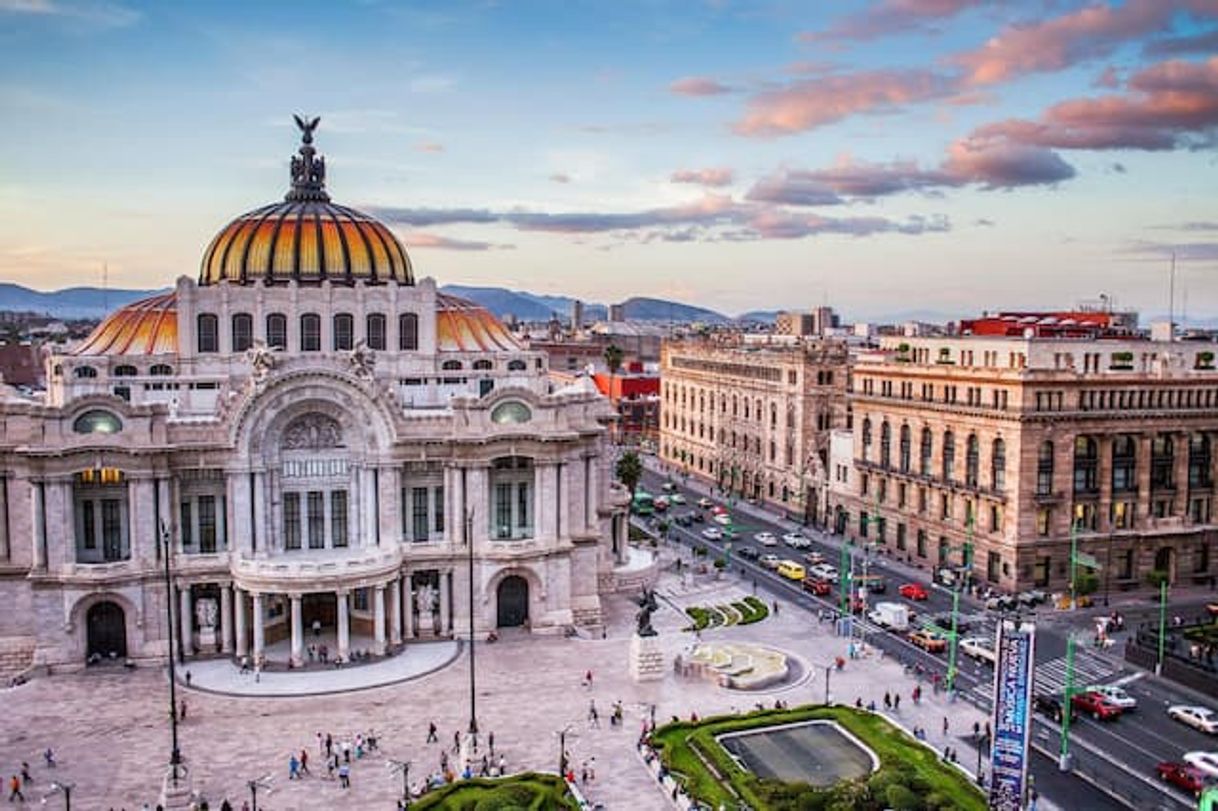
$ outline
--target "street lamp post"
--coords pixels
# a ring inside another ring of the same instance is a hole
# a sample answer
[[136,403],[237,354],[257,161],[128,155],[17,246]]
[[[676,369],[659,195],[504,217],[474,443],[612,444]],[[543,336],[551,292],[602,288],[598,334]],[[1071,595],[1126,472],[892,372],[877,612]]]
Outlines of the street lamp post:
[[476,717],[475,621],[474,612],[475,607],[474,592],[474,558],[473,527],[474,515],[472,509],[467,509],[464,518],[464,525],[467,550],[467,571],[469,583],[468,603],[469,615],[470,677],[470,717],[468,731],[472,737],[473,749],[476,752],[478,727]]
[[164,577],[166,593],[167,641],[169,647],[167,653],[169,677],[169,704],[171,728],[171,752],[170,761],[172,786],[177,787],[182,758],[178,742],[176,688],[176,674],[173,639],[174,639],[173,588],[171,569],[171,539],[169,527],[162,520],[160,530],[164,554]]
[[[565,777],[567,770],[568,757],[567,759],[566,741],[571,725],[567,724],[557,732],[559,739],[559,773],[560,777]],[[653,714],[653,726],[654,724],[654,712]]]
[[387,764],[392,770],[402,773],[403,785],[403,791],[401,807],[403,809],[409,808],[410,803],[409,780],[410,761],[403,761],[388,759]]
[[252,811],[258,811],[257,797],[259,788],[264,789],[267,794],[271,793],[271,783],[272,779],[270,773],[246,782],[251,793]]
[[1165,646],[1166,612],[1166,604],[1168,585],[1166,577],[1160,583],[1160,608],[1157,658],[1155,671],[1157,675],[1161,675],[1163,666]]
[[73,783],[62,781],[53,781],[50,785],[47,794],[43,796],[42,803],[46,804],[47,798],[58,793],[64,794],[65,800],[65,811],[71,811],[71,799],[72,791],[75,787]]

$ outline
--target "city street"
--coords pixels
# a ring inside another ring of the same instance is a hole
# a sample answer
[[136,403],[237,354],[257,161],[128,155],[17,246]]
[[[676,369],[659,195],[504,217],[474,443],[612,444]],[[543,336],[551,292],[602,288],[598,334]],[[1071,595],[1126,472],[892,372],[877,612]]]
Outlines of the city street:
[[[1075,715],[1072,719],[1069,750],[1074,758],[1074,776],[1063,775],[1058,768],[1061,726],[1038,714],[1032,743],[1040,756],[1032,760],[1032,773],[1047,797],[1069,798],[1085,791],[1091,807],[1176,808],[1192,807],[1191,798],[1155,780],[1155,765],[1163,760],[1180,760],[1184,752],[1214,749],[1213,738],[1168,718],[1165,708],[1177,703],[1210,705],[1203,697],[1122,662],[1117,645],[1103,652],[1091,646],[1095,623],[1088,616],[1074,616],[1045,605],[1019,614],[1037,622],[1035,693],[1061,693],[1066,683],[1066,649],[1068,636],[1075,635],[1074,689],[1101,684],[1120,684],[1139,701],[1136,712],[1114,721],[1101,722]],[[732,514],[733,526],[740,536],[730,544],[731,566],[756,580],[758,587],[820,609],[836,609],[840,603],[839,591],[820,598],[805,592],[800,585],[740,556],[742,547],[799,561],[807,551],[820,551],[828,564],[838,568],[841,557],[841,539],[800,525],[754,505],[737,503]],[[881,595],[868,595],[868,604],[883,601],[906,603],[922,617],[951,614],[951,591],[932,584],[929,571],[913,568],[882,554],[869,556],[868,572],[885,576],[888,589]],[[903,638],[864,620],[855,620],[855,632],[901,661],[922,666],[929,673],[946,674],[948,655],[927,653]],[[988,712],[991,704],[993,668],[959,654],[957,687],[964,698]],[[648,469],[641,485],[658,495],[666,481],[678,482],[688,504],[669,508],[667,519],[691,510],[697,499],[711,493],[711,488],[691,477],[688,482]],[[993,637],[999,616],[973,598],[961,596],[958,613],[973,623],[964,636]],[[706,523],[683,527],[670,520],[670,535],[691,546],[708,548],[714,557],[723,555],[724,542],[706,541],[700,534]],[[757,532],[769,532],[778,537],[796,529],[813,543],[811,550],[793,550],[784,545],[765,547],[754,541]],[[922,583],[928,599],[913,604],[896,593],[903,583]],[[862,570],[863,550],[853,548],[855,572]],[[1191,603],[1181,602],[1172,606],[1183,613],[1192,610]]]

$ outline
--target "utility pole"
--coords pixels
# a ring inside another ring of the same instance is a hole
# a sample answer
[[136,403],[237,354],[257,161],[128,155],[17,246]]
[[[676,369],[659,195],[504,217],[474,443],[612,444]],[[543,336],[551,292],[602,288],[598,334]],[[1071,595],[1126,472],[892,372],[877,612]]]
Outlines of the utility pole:
[[1074,695],[1074,672],[1075,638],[1072,633],[1067,640],[1065,682],[1062,703],[1059,760],[1059,770],[1068,771],[1070,767],[1069,746],[1069,732],[1072,709],[1072,699]]
[[1161,675],[1164,658],[1165,642],[1166,616],[1166,602],[1168,586],[1166,577],[1160,582],[1160,609],[1158,643],[1157,661],[1155,671],[1157,675]]
[[176,699],[176,675],[174,655],[174,599],[171,569],[171,556],[172,552],[169,526],[162,520],[160,528],[161,542],[164,548],[164,576],[166,591],[167,641],[168,645],[167,656],[169,683],[169,704],[171,727],[171,745],[170,764],[172,784],[176,789],[182,761],[178,738],[178,709]]
[[1076,572],[1077,570],[1077,542],[1078,530],[1081,519],[1076,508],[1076,512],[1072,521],[1070,538],[1071,542],[1070,561],[1070,607],[1072,611],[1078,609],[1077,598]]
[[[954,584],[952,595],[952,605],[951,622],[949,634],[949,662],[946,675],[945,686],[949,693],[954,690],[957,673],[958,639],[958,622],[960,593],[964,586],[964,578],[958,578]],[[975,515],[969,514],[966,526],[966,540],[962,548],[962,562],[971,572],[971,558],[972,554],[975,522]]]
[[468,602],[469,616],[470,677],[470,717],[468,731],[472,737],[473,751],[477,750],[476,691],[475,642],[474,559],[473,525],[474,517],[473,509],[467,509],[464,518],[464,525],[467,550],[467,568],[469,583],[469,598]]

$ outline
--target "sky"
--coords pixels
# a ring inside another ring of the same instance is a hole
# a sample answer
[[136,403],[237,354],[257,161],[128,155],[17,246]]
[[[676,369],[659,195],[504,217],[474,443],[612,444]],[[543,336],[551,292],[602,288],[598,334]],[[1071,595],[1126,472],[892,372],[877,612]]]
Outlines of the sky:
[[139,3],[117,0],[0,0],[0,279],[42,289],[101,284],[152,289],[195,274],[208,241],[231,219],[287,192],[289,159],[299,143],[293,113],[321,116],[315,146],[326,156],[331,197],[383,219],[406,243],[418,276],[454,284],[499,286],[607,303],[635,296],[665,297],[734,314],[756,309],[804,309],[828,303],[852,319],[923,310],[953,314],[1110,300],[1149,316],[1167,311],[1171,256],[1175,253],[1177,309],[1197,317],[1218,315],[1218,0],[1126,0],[1122,2],[923,0],[824,2],[716,0],[390,1]]

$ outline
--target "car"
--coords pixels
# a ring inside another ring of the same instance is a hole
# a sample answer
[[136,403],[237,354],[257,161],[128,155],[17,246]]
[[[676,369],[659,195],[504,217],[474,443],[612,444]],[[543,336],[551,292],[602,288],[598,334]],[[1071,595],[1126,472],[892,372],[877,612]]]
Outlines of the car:
[[711,508],[713,504],[712,500],[707,497],[701,497],[696,502],[697,506],[703,509]]
[[1092,716],[1096,721],[1117,719],[1123,711],[1098,693],[1086,691],[1072,696],[1071,703],[1074,710]]
[[723,539],[723,531],[716,527],[708,527],[702,531],[701,534],[704,539],[715,541]]
[[767,547],[778,546],[778,540],[771,532],[763,531],[764,532],[759,532],[754,535],[754,540],[760,544]]
[[1206,610],[1211,617],[1218,617],[1218,602],[1210,602],[1205,605]]
[[733,541],[738,539],[741,537],[741,533],[737,530],[731,527],[724,527],[721,531],[722,535],[725,540]]
[[947,640],[940,635],[931,631],[923,630],[915,630],[910,633],[908,637],[909,641],[916,646],[931,653],[937,653],[945,651],[947,647]]
[[703,513],[695,510],[690,512],[689,516],[693,522],[698,523],[703,523],[705,520]]
[[802,584],[805,591],[807,591],[817,596],[828,596],[831,592],[831,586],[827,581],[807,574],[804,579]]
[[1212,779],[1199,769],[1189,764],[1170,761],[1164,761],[1156,765],[1156,773],[1159,779],[1185,791],[1194,797],[1198,797]]
[[688,513],[674,516],[673,520],[677,525],[685,527],[690,527],[693,522],[692,518]]
[[1047,602],[1048,597],[1044,591],[1033,589],[1019,593],[1016,598],[1019,603],[1030,608]]
[[753,561],[757,561],[761,555],[754,547],[740,547],[735,553],[738,557]]
[[807,548],[811,542],[799,533],[792,532],[783,534],[782,541],[792,548],[797,549]]
[[667,481],[662,484],[661,489],[665,492],[671,493],[677,491],[677,485],[671,481]]
[[[926,617],[927,622],[948,631],[952,628],[952,616],[951,612],[940,612]],[[970,632],[976,625],[976,621],[967,615],[957,613],[955,623],[955,629],[958,634],[965,634]]]
[[899,593],[903,598],[919,601],[924,601],[928,599],[929,594],[926,588],[920,584],[916,583],[906,583],[899,587]]
[[687,503],[686,499],[684,495],[680,493],[673,493],[670,497],[670,503],[677,505],[684,505]]
[[1211,734],[1218,733],[1218,714],[1206,707],[1189,705],[1172,705],[1167,710],[1167,715],[1173,719],[1206,733]]
[[813,551],[805,554],[804,559],[805,563],[812,565],[817,565],[825,563],[825,556],[819,552]]
[[999,594],[990,596],[986,599],[985,606],[987,610],[1006,611],[1011,610],[1017,606],[1016,598],[1012,596]]
[[983,661],[996,664],[996,653],[993,640],[985,637],[969,637],[959,641],[959,648],[961,652],[979,661]]
[[1092,692],[1101,695],[1110,703],[1118,707],[1123,711],[1134,711],[1137,707],[1137,700],[1121,687],[1113,685],[1104,685],[1100,686],[1090,686],[1086,688],[1088,692]]
[[714,516],[713,521],[718,524],[725,526],[731,523],[731,517],[726,513],[719,513]]
[[809,573],[831,583],[836,584],[839,579],[837,570],[833,566],[823,563],[812,566]]
[[1196,768],[1210,778],[1218,777],[1218,752],[1193,751],[1185,753],[1183,759],[1187,764]]
[[669,505],[669,501],[665,496],[661,496],[654,499],[653,506],[656,511],[664,511],[668,509]]
[[1045,694],[1036,694],[1033,699],[1033,704],[1034,710],[1047,716],[1055,722],[1061,723],[1063,713],[1061,697],[1057,695]]
[[772,570],[776,570],[781,562],[780,558],[773,554],[765,554],[760,557],[759,564],[765,568]]

